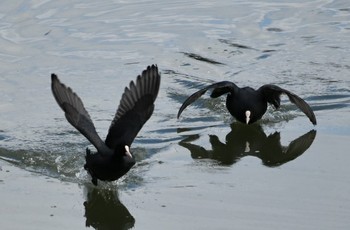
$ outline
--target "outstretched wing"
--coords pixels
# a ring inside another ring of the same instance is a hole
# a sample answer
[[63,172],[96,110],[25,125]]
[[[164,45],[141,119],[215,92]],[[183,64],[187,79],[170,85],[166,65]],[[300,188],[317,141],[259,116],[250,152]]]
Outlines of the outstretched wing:
[[62,109],[65,113],[66,118],[71,125],[73,126],[91,142],[96,148],[100,152],[104,152],[106,147],[104,143],[98,135],[95,128],[93,123],[81,100],[77,95],[77,94],[73,92],[71,88],[64,85],[58,78],[56,74],[51,74],[52,85],[51,83],[52,92],[58,104]]
[[145,123],[152,115],[154,108],[154,102],[158,94],[160,83],[160,75],[156,65],[146,67],[148,68],[142,72],[143,73],[136,78],[136,85],[132,80],[130,83],[129,88],[126,87],[121,99],[120,104],[116,112],[116,114],[112,122],[107,136],[105,142],[108,147],[112,149],[121,144],[130,146],[137,134]]
[[234,91],[237,87],[234,83],[227,81],[221,81],[223,82],[218,82],[208,86],[196,92],[187,98],[180,108],[177,115],[177,118],[179,118],[184,109],[199,98],[200,97],[208,90],[211,89],[213,89],[211,96],[212,98],[216,98],[222,95],[230,92],[234,92]]
[[279,87],[275,85],[264,85],[258,89],[264,96],[266,99],[268,103],[273,104],[276,109],[279,108],[280,104],[280,95],[283,93],[287,95],[290,101],[296,105],[309,119],[312,123],[312,124],[316,125],[317,123],[315,115],[313,111],[310,107],[305,101],[295,94],[289,91]]

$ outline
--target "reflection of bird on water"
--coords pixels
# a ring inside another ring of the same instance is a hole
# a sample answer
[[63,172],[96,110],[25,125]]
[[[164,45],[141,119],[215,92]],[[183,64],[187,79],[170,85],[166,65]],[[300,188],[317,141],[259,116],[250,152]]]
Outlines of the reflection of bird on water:
[[124,230],[133,228],[135,221],[134,217],[130,213],[126,207],[121,203],[118,197],[117,191],[105,189],[88,188],[87,199],[84,203],[85,209],[86,227],[92,227],[96,229],[117,229]]
[[178,143],[189,150],[193,159],[213,159],[218,161],[224,165],[230,165],[235,163],[241,158],[245,156],[255,156],[261,159],[264,165],[270,167],[278,166],[295,159],[306,151],[312,144],[316,136],[316,131],[312,130],[305,134],[294,140],[286,147],[281,145],[280,140],[280,133],[276,132],[268,136],[264,132],[260,125],[254,125],[248,126],[236,122],[231,124],[231,132],[226,135],[226,143],[222,143],[216,135],[210,135],[210,142],[212,146],[212,150],[207,150],[200,146],[189,143],[189,141],[194,141],[200,137],[197,135],[192,135]]
[[315,126],[317,123],[316,118],[310,106],[301,98],[295,94],[287,90],[274,85],[263,85],[257,90],[250,87],[245,87],[241,88],[229,81],[221,81],[208,86],[196,92],[187,98],[180,108],[177,117],[179,118],[184,109],[200,97],[208,90],[212,90],[211,97],[216,98],[221,96],[227,93],[226,106],[232,116],[242,123],[251,124],[260,119],[266,112],[268,103],[273,105],[277,110],[280,106],[280,98],[281,94],[286,94],[291,102],[295,104],[309,119]]
[[91,142],[97,148],[97,153],[91,154],[90,150],[86,148],[86,163],[84,167],[92,177],[92,183],[97,186],[97,180],[110,181],[116,180],[129,171],[131,167],[135,164],[135,160],[129,150],[130,146],[140,130],[145,123],[152,115],[154,108],[154,104],[159,90],[160,82],[160,76],[157,66],[153,65],[148,67],[137,78],[135,83],[131,80],[129,88],[125,88],[120,103],[110,127],[105,141],[102,141],[97,133],[94,125],[80,98],[68,87],[61,83],[55,74],[51,74],[52,82],[52,92],[57,102],[64,112],[69,123],[73,126]]

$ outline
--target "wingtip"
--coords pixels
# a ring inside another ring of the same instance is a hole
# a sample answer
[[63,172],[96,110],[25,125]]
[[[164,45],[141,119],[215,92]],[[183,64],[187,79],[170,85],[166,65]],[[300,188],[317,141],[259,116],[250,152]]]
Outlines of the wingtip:
[[52,91],[54,94],[55,97],[54,89],[56,86],[56,85],[60,83],[60,82],[56,74],[52,73],[51,76],[51,87]]
[[179,118],[181,114],[182,113],[178,112],[177,117],[178,120]]
[[158,71],[158,69],[157,64],[151,64],[153,65],[148,65],[146,69],[142,71],[142,74],[140,75],[145,75],[147,73],[151,71],[154,71],[159,74]]
[[158,69],[157,64],[153,64],[149,66],[148,67],[148,68],[153,69]]
[[177,114],[177,119],[179,119],[181,115],[185,108],[184,109],[184,105],[182,105],[179,110]]
[[56,74],[55,73],[51,73],[51,79],[52,81],[57,79],[58,78]]
[[316,119],[315,119],[311,121],[314,126],[318,125],[317,124],[317,123]]
[[142,76],[148,76],[148,78],[153,79],[147,83],[147,85],[152,86],[154,93],[153,91],[154,96],[153,100],[155,101],[156,98],[159,92],[160,85],[161,81],[161,75],[159,71],[158,72],[158,68],[157,64],[152,64],[147,67],[147,69],[142,72]]
[[310,118],[309,119],[314,126],[318,125],[317,124],[317,120],[315,115],[312,109],[311,108],[310,106],[310,115],[306,115]]

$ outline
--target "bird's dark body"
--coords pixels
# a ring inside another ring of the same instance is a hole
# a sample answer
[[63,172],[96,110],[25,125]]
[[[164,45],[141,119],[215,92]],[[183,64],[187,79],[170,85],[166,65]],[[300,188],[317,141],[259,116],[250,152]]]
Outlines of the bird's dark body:
[[179,117],[185,108],[196,100],[208,90],[212,90],[211,97],[216,98],[221,96],[227,93],[226,106],[231,115],[241,122],[248,124],[256,123],[266,112],[268,103],[273,105],[277,109],[280,107],[280,94],[286,94],[291,102],[295,104],[310,120],[315,126],[317,123],[316,118],[311,108],[303,99],[291,92],[278,86],[269,84],[261,86],[258,90],[256,90],[250,87],[246,87],[240,88],[233,83],[228,81],[222,81],[210,85],[194,93],[188,97],[179,109],[177,117]]
[[[130,158],[130,157],[119,154],[108,155],[96,154],[92,154],[88,148],[86,150],[86,163],[83,168],[88,171],[92,178],[93,184],[97,185],[97,179],[104,181],[114,181],[118,179],[128,172],[133,166],[136,163],[134,158]],[[122,152],[123,150],[121,149],[117,152]]]
[[250,110],[251,114],[249,124],[253,123],[260,119],[267,110],[267,103],[261,95],[261,92],[257,91],[250,87],[245,87],[238,90],[235,94],[231,93],[228,94],[226,100],[226,105],[228,110],[232,116],[242,123],[246,123],[246,119],[245,112]]
[[64,112],[68,122],[87,138],[96,148],[97,152],[93,154],[86,148],[86,163],[83,167],[91,174],[93,184],[97,185],[97,180],[108,181],[113,181],[118,179],[129,171],[135,163],[135,159],[129,151],[129,148],[140,130],[153,113],[155,101],[159,90],[160,82],[160,76],[156,64],[148,67],[137,78],[135,82],[131,81],[129,87],[126,87],[122,96],[120,103],[110,127],[105,141],[102,140],[97,133],[93,123],[80,98],[68,87],[61,83],[55,74],[51,74],[52,82],[52,92],[57,102]]

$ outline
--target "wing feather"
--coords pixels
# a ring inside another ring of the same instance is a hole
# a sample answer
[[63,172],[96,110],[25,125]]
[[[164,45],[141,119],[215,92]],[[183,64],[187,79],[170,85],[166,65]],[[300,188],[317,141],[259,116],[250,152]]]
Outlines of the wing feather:
[[146,68],[136,79],[136,84],[132,81],[130,82],[129,87],[126,87],[120,101],[120,104],[117,110],[114,118],[110,126],[105,142],[108,147],[114,149],[116,146],[121,144],[130,146],[136,136],[142,127],[152,114],[154,109],[154,103],[159,91],[160,83],[160,75],[158,71],[158,68],[155,64]]
[[237,87],[234,83],[227,81],[221,81],[223,82],[218,82],[208,86],[194,93],[186,99],[180,108],[177,115],[177,118],[179,118],[184,109],[195,101],[204,94],[205,94],[207,90],[212,89],[213,89],[213,91],[211,95],[212,98],[215,98],[227,93],[233,93]]
[[316,117],[313,111],[309,105],[301,98],[295,94],[287,90],[282,88],[275,85],[264,85],[258,89],[261,91],[265,97],[268,102],[268,103],[273,104],[277,109],[280,105],[280,95],[283,93],[287,95],[290,101],[296,105],[309,119],[312,123],[312,124],[316,125],[317,123]]
[[96,131],[95,127],[89,115],[84,106],[82,101],[77,94],[73,92],[71,88],[61,83],[56,74],[52,74],[51,77],[52,84],[51,85],[52,92],[58,104],[62,109],[65,113],[65,116],[69,123],[74,127],[90,141],[96,148],[100,152],[106,152],[106,147],[104,143],[98,135]]

